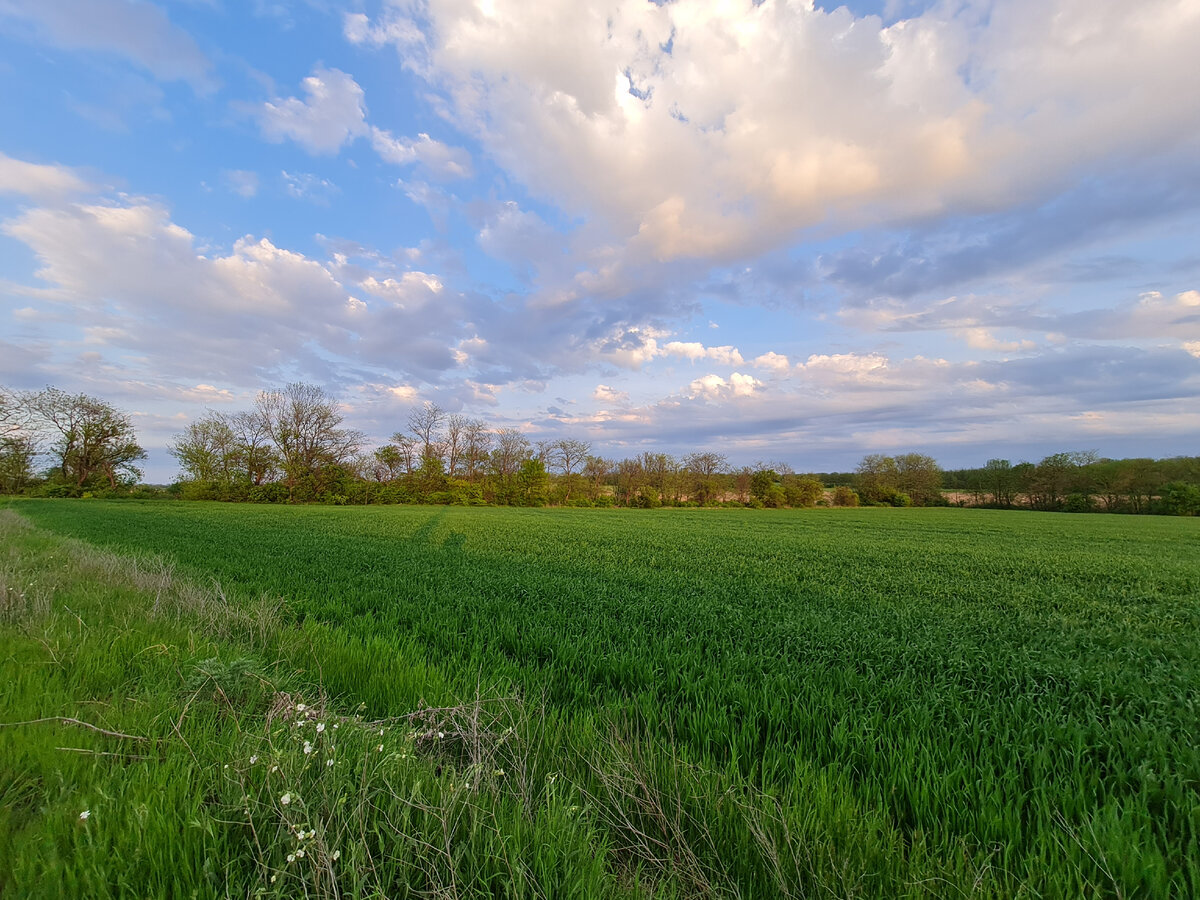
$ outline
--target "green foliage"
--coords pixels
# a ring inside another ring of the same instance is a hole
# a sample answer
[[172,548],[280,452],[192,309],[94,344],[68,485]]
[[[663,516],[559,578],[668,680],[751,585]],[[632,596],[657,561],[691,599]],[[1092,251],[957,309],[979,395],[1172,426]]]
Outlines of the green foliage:
[[1161,494],[1161,507],[1168,515],[1189,516],[1200,515],[1200,485],[1178,482],[1174,482],[1163,486]]
[[846,485],[839,485],[834,489],[832,499],[833,505],[839,507],[855,507],[859,506],[860,499],[858,493],[853,489]]

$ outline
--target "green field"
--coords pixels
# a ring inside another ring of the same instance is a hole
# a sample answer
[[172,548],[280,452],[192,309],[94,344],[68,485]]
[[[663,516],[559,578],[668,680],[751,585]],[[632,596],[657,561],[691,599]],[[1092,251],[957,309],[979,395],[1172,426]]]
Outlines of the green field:
[[[0,728],[0,891],[98,896],[299,896],[555,896],[1180,897],[1200,894],[1200,520],[958,510],[650,511],[291,507],[24,500],[10,505],[37,530],[8,525],[0,721],[68,715],[157,741],[152,758],[125,763],[56,751],[70,726]],[[272,711],[282,689],[320,701],[344,722],[343,743],[373,761],[354,712],[371,721],[493,697],[514,737],[483,752],[463,728],[439,744],[415,727],[388,731],[399,763],[317,773],[288,755]],[[260,838],[263,828],[286,829],[293,807],[243,762],[264,740],[309,794],[310,826],[341,835],[345,856],[318,871],[280,862]],[[173,564],[172,582],[205,588],[218,600],[165,607],[154,564],[86,563],[87,549],[57,535]],[[122,828],[78,819],[78,798],[89,791],[91,809],[122,806]],[[17,604],[10,587],[23,577],[45,586],[41,606]],[[121,739],[79,732],[75,746],[116,753]],[[350,816],[354,780],[382,788]],[[241,761],[232,800],[220,754]],[[130,850],[129,827],[149,849]]]

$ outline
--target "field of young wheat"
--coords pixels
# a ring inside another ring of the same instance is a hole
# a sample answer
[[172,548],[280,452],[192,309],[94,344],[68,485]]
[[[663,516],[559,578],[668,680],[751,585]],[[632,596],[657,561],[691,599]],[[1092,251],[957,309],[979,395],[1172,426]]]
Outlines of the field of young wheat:
[[947,897],[1196,896],[1200,885],[1200,521],[960,510],[665,511],[287,507],[23,500],[4,516],[1,722],[57,721],[0,728],[0,891],[98,896],[498,896],[593,897],[784,896]]

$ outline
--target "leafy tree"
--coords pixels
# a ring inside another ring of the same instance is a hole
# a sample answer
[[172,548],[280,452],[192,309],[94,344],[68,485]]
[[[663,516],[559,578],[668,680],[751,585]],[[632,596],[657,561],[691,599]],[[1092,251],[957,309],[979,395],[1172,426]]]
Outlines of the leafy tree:
[[1013,506],[1017,485],[1017,477],[1009,460],[995,458],[987,461],[984,467],[985,480],[984,485],[996,504],[1005,507]]
[[1164,511],[1171,515],[1186,516],[1200,515],[1200,485],[1183,482],[1173,482],[1163,486],[1161,493],[1161,504]]
[[895,457],[894,462],[896,473],[896,488],[901,494],[905,494],[917,505],[928,506],[942,501],[941,487],[942,483],[942,470],[931,456],[915,453],[909,453]]
[[52,387],[31,396],[31,407],[40,423],[50,433],[56,472],[61,480],[82,488],[103,479],[114,489],[119,481],[137,481],[143,474],[134,464],[147,456],[146,452],[137,442],[131,419],[104,401],[84,394],[72,395]]
[[812,478],[805,478],[794,481],[785,482],[784,488],[786,501],[789,506],[800,508],[813,508],[824,496],[824,485],[819,481]]
[[534,458],[527,458],[521,463],[517,476],[520,501],[523,506],[545,506],[549,500],[549,478],[544,464],[541,460]]
[[865,456],[856,468],[857,478],[857,492],[861,499],[869,503],[888,503],[899,489],[900,473],[896,461],[893,457],[880,454],[870,454]]
[[240,479],[245,450],[226,416],[211,412],[190,424],[168,447],[168,453],[176,458],[184,475],[185,480],[221,484],[230,484]]
[[27,395],[0,386],[0,491],[10,493],[22,490],[33,477],[38,445],[38,436],[32,428],[32,409]]

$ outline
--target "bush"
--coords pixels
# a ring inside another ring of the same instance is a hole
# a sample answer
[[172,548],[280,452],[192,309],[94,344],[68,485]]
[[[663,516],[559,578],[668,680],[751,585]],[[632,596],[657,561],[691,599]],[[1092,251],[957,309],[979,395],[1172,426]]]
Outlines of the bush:
[[851,487],[844,485],[838,485],[833,492],[833,505],[840,507],[857,507],[859,504],[859,496]]

